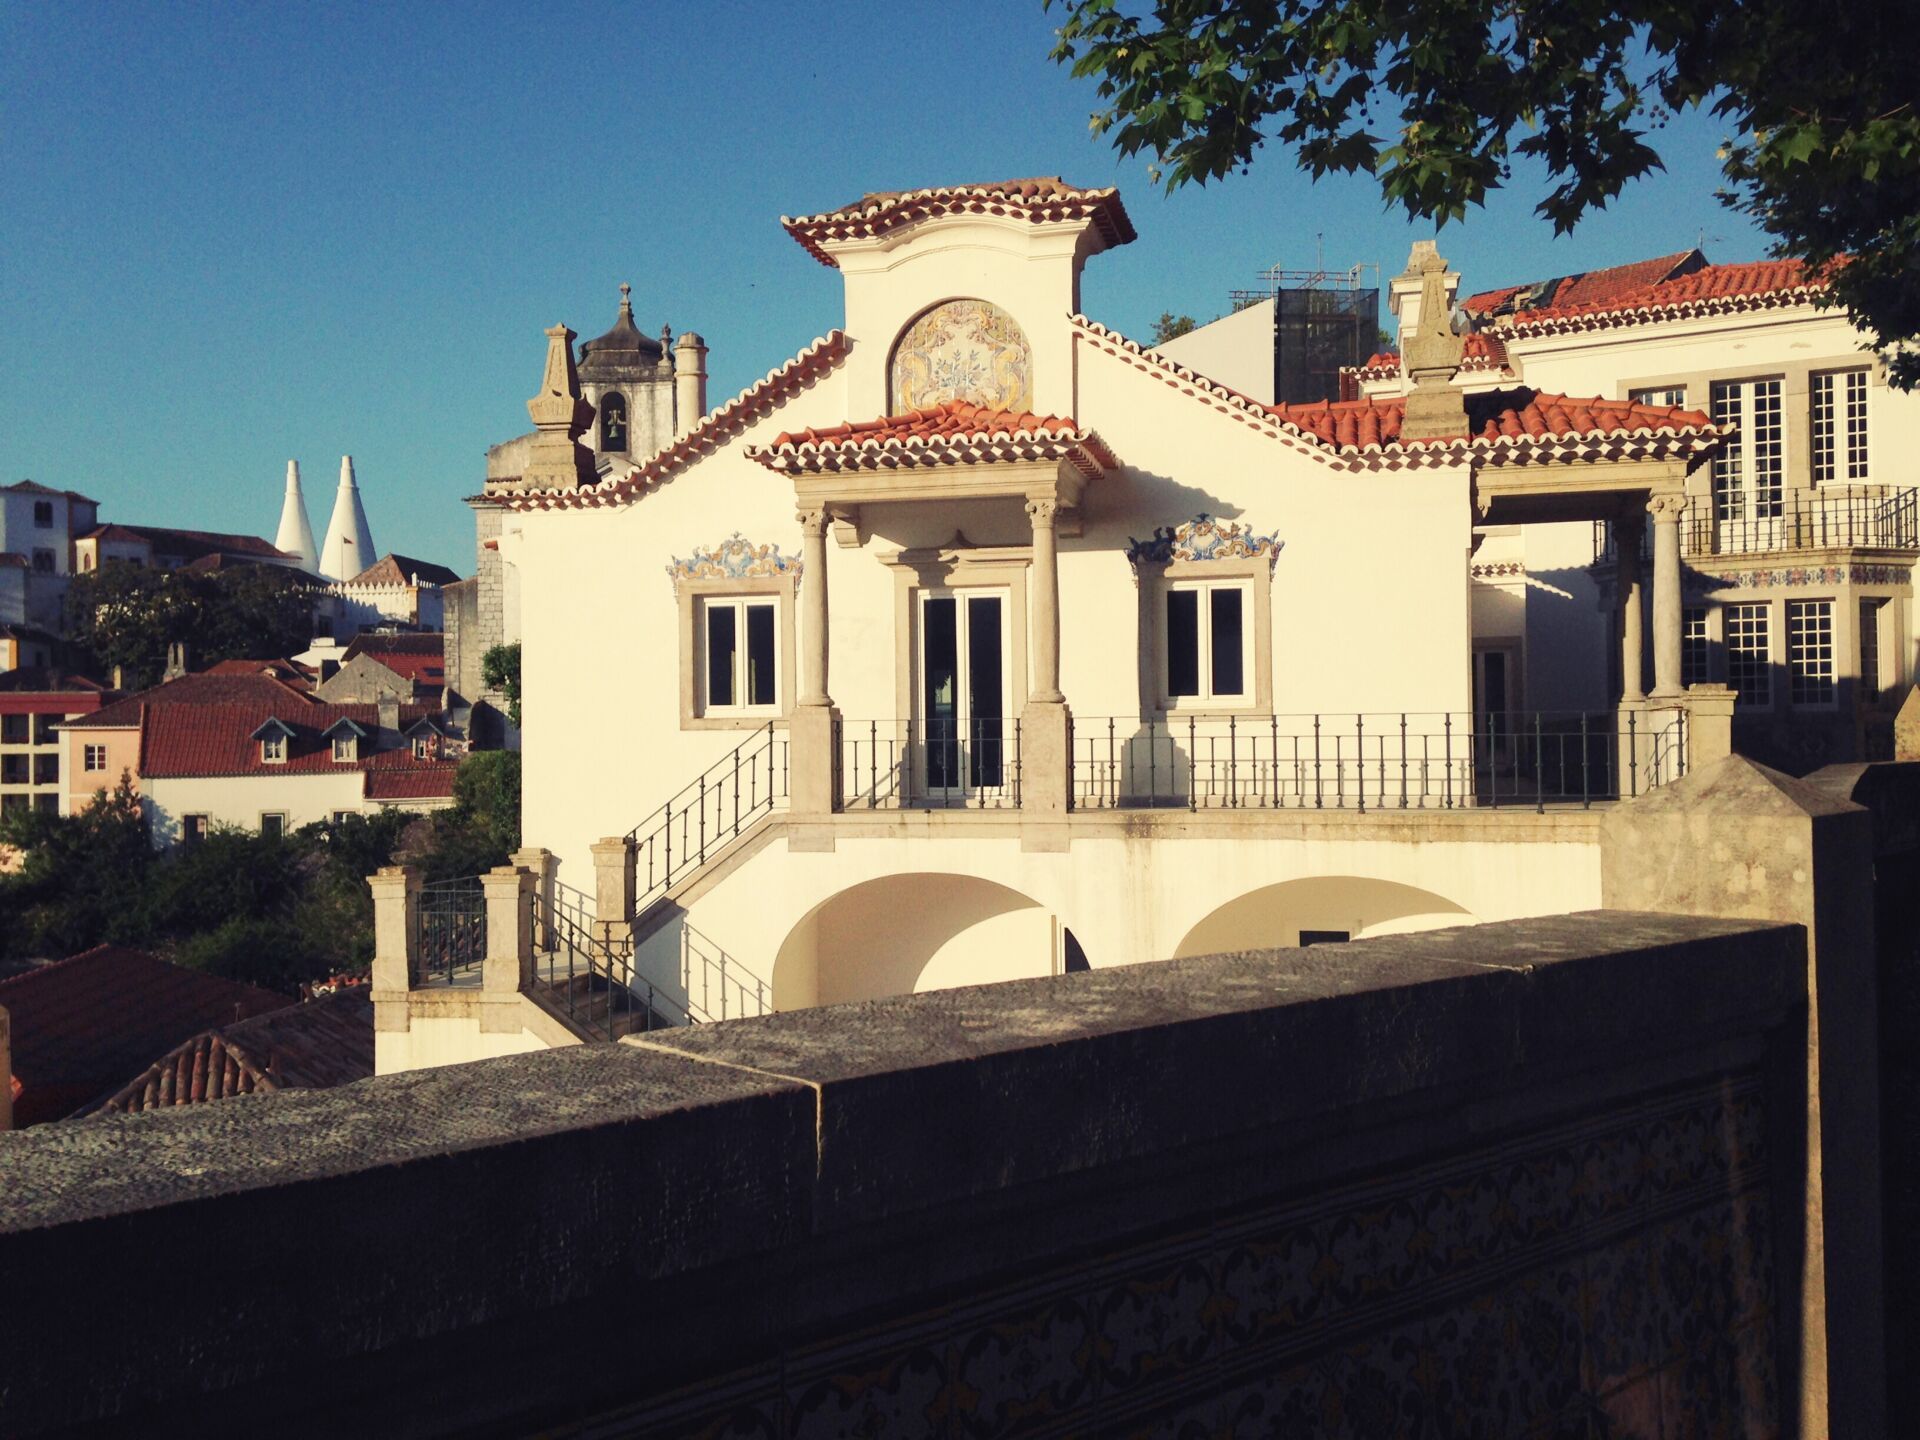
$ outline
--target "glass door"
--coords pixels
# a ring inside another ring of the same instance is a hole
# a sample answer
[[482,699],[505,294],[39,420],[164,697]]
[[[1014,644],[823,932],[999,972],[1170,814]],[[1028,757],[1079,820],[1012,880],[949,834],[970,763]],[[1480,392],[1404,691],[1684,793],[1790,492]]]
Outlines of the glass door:
[[1006,787],[1009,769],[1007,708],[1008,604],[1002,591],[966,591],[921,593],[919,609],[919,682],[916,688],[917,721],[923,740],[920,780],[923,799],[945,804],[963,804]]

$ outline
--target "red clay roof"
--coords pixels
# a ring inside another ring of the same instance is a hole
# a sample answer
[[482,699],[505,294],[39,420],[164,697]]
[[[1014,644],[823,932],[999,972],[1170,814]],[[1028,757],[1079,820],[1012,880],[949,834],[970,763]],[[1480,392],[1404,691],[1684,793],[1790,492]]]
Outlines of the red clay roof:
[[[1504,341],[1497,334],[1482,331],[1468,333],[1463,349],[1462,370],[1471,370],[1504,368],[1509,361]],[[1398,373],[1400,356],[1398,351],[1381,351],[1372,355],[1358,370],[1362,376],[1370,378],[1387,373]]]
[[1007,433],[1038,433],[1077,434],[1077,427],[1071,419],[978,406],[962,401],[950,401],[936,406],[875,419],[780,434],[771,443],[773,447],[834,444],[850,441],[861,443]]
[[95,528],[80,539],[141,539],[161,553],[193,559],[212,554],[257,557],[270,560],[284,560],[293,558],[259,537],[244,535],[115,523]]
[[367,769],[364,791],[365,798],[378,801],[396,801],[453,797],[457,763],[412,761],[410,751],[387,753],[406,757],[407,769],[397,765],[375,765]]
[[1827,287],[1798,260],[1772,260],[1721,265],[1706,264],[1696,252],[1528,286],[1507,288],[1470,297],[1466,307],[1494,319],[1503,331],[1518,334],[1584,329],[1641,321],[1794,303]]
[[1066,418],[994,409],[956,400],[941,405],[863,421],[783,433],[748,453],[770,467],[781,471],[892,467],[1066,458],[1090,473],[1117,463],[1101,438]]
[[222,677],[237,676],[266,676],[303,692],[311,689],[314,682],[315,669],[286,657],[267,659],[231,659],[219,662],[198,674]]
[[[136,728],[146,710],[165,706],[244,705],[284,706],[287,712],[282,719],[306,712],[301,708],[315,703],[301,689],[262,673],[208,671],[182,676],[116,702],[79,721],[71,722],[70,728],[83,724],[97,728]],[[271,662],[252,662],[261,667]]]
[[358,635],[341,655],[342,666],[359,656],[365,655],[410,682],[437,684],[444,680],[444,635],[439,632],[402,635]]
[[[1571,439],[1643,433],[1715,432],[1704,412],[1601,398],[1579,399],[1519,387],[1463,396],[1470,427],[1465,435],[1409,444],[1450,444],[1461,440],[1540,439]],[[1341,450],[1397,445],[1406,402],[1403,396],[1378,399],[1289,405],[1268,407],[1274,416]]]
[[291,997],[171,964],[141,950],[105,945],[0,982],[0,1003],[11,1015],[12,1071],[22,1087],[15,1108],[15,1124],[23,1126],[61,1118],[91,1101],[197,1031],[294,1005]]
[[373,1009],[366,987],[360,986],[197,1034],[165,1055],[113,1095],[89,1109],[127,1113],[221,1099],[233,1095],[296,1088],[328,1088],[374,1074]]
[[[341,719],[355,721],[371,734],[378,728],[377,707],[372,703],[335,705],[305,701],[294,707],[264,702],[206,705],[148,705],[142,736],[138,775],[145,779],[333,774],[379,766],[445,774],[448,786],[457,763],[446,760],[415,760],[409,747],[369,754],[363,741],[361,758],[353,763],[335,762],[325,731]],[[285,763],[264,763],[254,732],[269,719],[279,719],[291,729]],[[400,724],[403,728],[435,709],[431,705],[400,705]]]
[[1468,296],[1462,303],[1463,308],[1475,314],[1490,314],[1533,304],[1560,306],[1604,305],[1623,301],[1668,278],[1705,265],[1705,257],[1696,249],[1664,256],[1542,281],[1509,286]]
[[827,266],[838,267],[822,243],[849,238],[880,235],[924,219],[957,214],[1008,216],[1035,223],[1090,218],[1109,247],[1131,242],[1137,235],[1115,188],[1082,188],[1054,176],[871,193],[836,209],[804,217],[782,217],[782,225],[809,252]]
[[424,584],[439,586],[455,583],[461,578],[450,568],[395,553],[389,553],[344,583],[354,585],[407,586],[416,578]]
[[0,486],[0,490],[16,493],[35,494],[67,498],[74,501],[97,505],[97,501],[92,498],[75,491],[52,488],[29,479],[24,479],[10,485]]

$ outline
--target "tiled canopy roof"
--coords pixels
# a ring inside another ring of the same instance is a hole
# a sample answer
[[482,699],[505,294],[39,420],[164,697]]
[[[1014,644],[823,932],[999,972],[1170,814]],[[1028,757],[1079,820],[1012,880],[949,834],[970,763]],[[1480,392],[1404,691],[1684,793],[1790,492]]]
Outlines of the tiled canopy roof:
[[1006,216],[1038,222],[1091,218],[1108,246],[1126,244],[1137,237],[1115,188],[1079,188],[1055,176],[866,194],[848,205],[812,216],[782,217],[782,224],[798,242],[825,265],[838,267],[821,242],[880,235],[927,218],[961,214]]
[[22,1085],[14,1119],[19,1126],[59,1118],[92,1101],[198,1031],[293,1005],[290,997],[168,963],[144,951],[105,945],[0,982],[0,1003],[12,1016],[12,1070]]
[[951,400],[941,405],[866,421],[781,433],[768,445],[754,447],[749,453],[767,467],[786,473],[865,469],[888,469],[991,462],[1068,459],[1085,473],[1095,474],[1117,463],[1102,440],[1070,419],[989,408]]
[[[1629,401],[1575,398],[1518,387],[1464,396],[1469,430],[1461,436],[1404,442],[1408,446],[1445,446],[1466,443],[1537,440],[1560,441],[1632,436],[1686,437],[1710,441],[1719,436],[1705,414],[1676,407],[1648,405]],[[1406,403],[1404,397],[1268,407],[1276,418],[1339,450],[1363,450],[1402,445],[1399,434]]]

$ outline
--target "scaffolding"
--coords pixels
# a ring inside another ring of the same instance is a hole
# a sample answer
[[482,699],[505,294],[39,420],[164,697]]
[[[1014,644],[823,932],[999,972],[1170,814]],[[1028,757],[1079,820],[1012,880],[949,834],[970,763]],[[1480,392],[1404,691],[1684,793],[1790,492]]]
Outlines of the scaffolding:
[[1259,288],[1230,291],[1234,311],[1269,301],[1274,302],[1274,398],[1281,404],[1338,400],[1341,368],[1363,365],[1374,352],[1379,338],[1379,266],[1359,263],[1345,270],[1271,268],[1261,273]]

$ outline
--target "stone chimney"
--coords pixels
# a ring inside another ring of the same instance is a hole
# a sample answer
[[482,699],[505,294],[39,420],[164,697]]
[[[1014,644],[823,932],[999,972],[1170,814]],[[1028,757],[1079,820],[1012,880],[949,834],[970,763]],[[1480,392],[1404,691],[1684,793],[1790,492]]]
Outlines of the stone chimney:
[[376,711],[379,733],[375,748],[385,748],[397,743],[398,736],[400,703],[397,694],[382,691],[376,698]]
[[707,375],[706,363],[708,348],[697,333],[689,331],[681,335],[674,348],[675,402],[675,438],[686,435],[705,415],[707,410]]
[[528,439],[526,462],[521,475],[521,488],[537,490],[571,489],[595,480],[591,451],[577,442],[595,414],[592,406],[582,397],[572,345],[576,334],[562,324],[546,330],[548,341],[547,355],[540,391],[526,403],[538,432]]
[[1414,244],[1407,271],[1393,280],[1389,298],[1401,324],[1401,365],[1409,384],[1400,436],[1403,441],[1467,436],[1468,422],[1463,393],[1452,383],[1463,360],[1465,336],[1454,332],[1452,302],[1460,277],[1449,270],[1434,241],[1419,241]]
[[185,641],[171,641],[168,646],[166,665],[163,674],[163,681],[170,681],[181,677],[188,673],[188,647]]

